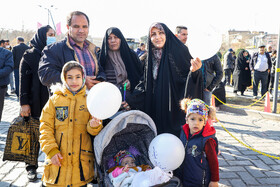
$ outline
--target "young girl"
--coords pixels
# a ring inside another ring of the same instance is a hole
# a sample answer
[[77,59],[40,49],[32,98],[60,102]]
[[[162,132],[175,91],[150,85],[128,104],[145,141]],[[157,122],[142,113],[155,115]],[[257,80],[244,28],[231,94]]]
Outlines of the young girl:
[[183,183],[183,186],[205,186],[218,187],[219,175],[219,168],[217,154],[217,147],[218,142],[215,136],[215,131],[214,127],[210,125],[211,123],[211,119],[215,119],[216,114],[214,108],[210,107],[200,99],[183,99],[181,102],[181,108],[185,111],[186,115],[186,124],[182,128],[180,138],[185,146],[185,159],[183,163],[180,168],[181,174],[181,179]]
[[136,148],[130,146],[129,150],[124,150],[120,151],[115,155],[113,159],[109,160],[108,164],[110,168],[108,171],[110,180],[114,186],[118,186],[127,184],[129,186],[132,182],[135,174],[138,172],[150,170],[152,168],[148,165],[144,165],[136,166],[136,162],[135,157],[139,155],[141,155],[140,154]]
[[42,112],[40,120],[41,121],[40,128],[40,142],[42,151],[46,153],[46,163],[42,179],[44,185],[49,186],[86,186],[87,183],[93,180],[94,172],[94,156],[91,138],[90,135],[97,135],[102,128],[101,121],[94,118],[92,119],[87,109],[86,100],[85,71],[82,65],[74,61],[70,61],[64,65],[61,75],[61,78],[63,85],[56,85],[51,88],[54,92],[53,96],[49,99]]

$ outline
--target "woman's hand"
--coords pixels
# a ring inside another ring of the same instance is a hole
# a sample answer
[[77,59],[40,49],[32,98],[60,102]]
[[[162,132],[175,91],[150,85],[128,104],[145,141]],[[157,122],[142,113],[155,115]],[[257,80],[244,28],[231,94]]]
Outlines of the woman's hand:
[[59,153],[58,153],[54,155],[51,159],[52,164],[57,166],[61,166],[61,162],[60,162],[63,158],[61,154]]
[[21,107],[20,114],[22,117],[26,117],[30,116],[31,112],[30,105],[22,105]]
[[123,82],[123,86],[126,84],[124,83],[128,83],[126,85],[126,90],[130,90],[130,85],[131,87],[130,82],[127,78],[127,80]]
[[194,72],[201,68],[202,64],[201,60],[198,58],[194,59],[196,60],[192,59],[191,60],[191,67],[190,68],[191,72]]
[[209,184],[209,187],[218,187],[218,182],[211,181]]
[[102,121],[94,117],[92,117],[92,119],[90,121],[90,127],[95,128],[102,124]]
[[121,105],[121,108],[125,109],[127,111],[131,109],[127,102],[125,101],[123,101]]

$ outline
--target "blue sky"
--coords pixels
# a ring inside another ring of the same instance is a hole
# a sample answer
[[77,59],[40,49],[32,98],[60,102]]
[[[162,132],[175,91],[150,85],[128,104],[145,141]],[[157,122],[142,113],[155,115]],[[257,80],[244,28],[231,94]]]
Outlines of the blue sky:
[[[91,24],[90,27],[90,35],[98,37],[103,37],[107,28],[114,26],[118,27],[123,33],[125,37],[139,37],[147,34],[150,25],[157,21],[165,23],[174,32],[176,25],[186,25],[187,27],[198,26],[206,24],[211,24],[223,32],[230,29],[243,30],[260,30],[272,33],[279,33],[279,22],[280,13],[277,0],[236,0],[232,1],[224,0],[74,0],[69,0],[65,1],[59,0],[5,0],[2,4],[5,8],[1,11],[0,28],[21,30],[22,28],[32,30],[36,30],[38,21],[44,25],[48,23],[48,17],[47,10],[38,6],[39,5],[50,9],[54,18],[55,23],[61,22],[62,32],[66,32],[66,17],[68,13],[74,10],[79,10],[84,12],[89,16]],[[53,4],[56,9],[49,7]]]

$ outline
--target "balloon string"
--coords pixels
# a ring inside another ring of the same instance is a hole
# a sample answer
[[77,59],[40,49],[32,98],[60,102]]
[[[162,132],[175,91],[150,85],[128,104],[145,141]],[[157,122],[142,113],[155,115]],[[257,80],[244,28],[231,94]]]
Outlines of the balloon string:
[[124,100],[125,102],[126,94],[126,87],[127,83],[125,83],[124,86]]

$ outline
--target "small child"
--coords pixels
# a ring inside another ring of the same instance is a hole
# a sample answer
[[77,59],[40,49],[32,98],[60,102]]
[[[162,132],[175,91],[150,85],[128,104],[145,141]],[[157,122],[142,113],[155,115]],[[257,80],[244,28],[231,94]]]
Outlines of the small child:
[[114,157],[112,160],[110,160],[108,164],[110,168],[108,171],[110,180],[114,186],[122,186],[126,184],[129,185],[132,183],[135,174],[138,172],[150,170],[152,168],[148,165],[144,165],[136,166],[135,159],[136,156],[140,155],[140,154],[137,149],[131,146],[128,151],[126,150],[119,151]]
[[83,186],[94,179],[94,157],[92,143],[90,135],[97,135],[103,127],[100,120],[91,117],[87,109],[86,100],[85,71],[82,65],[75,61],[70,61],[65,64],[61,73],[61,78],[63,85],[59,84],[51,88],[55,89],[53,96],[49,99],[42,112],[40,120],[40,142],[42,151],[46,154],[46,163],[42,177],[43,185],[50,186]]
[[183,99],[181,102],[181,108],[185,111],[186,115],[186,124],[182,128],[180,138],[185,146],[185,158],[183,163],[180,168],[181,174],[180,178],[183,183],[183,186],[201,186],[218,187],[219,175],[219,168],[217,155],[218,147],[218,142],[215,136],[215,131],[214,127],[209,124],[211,124],[211,120],[216,119],[216,114],[214,108],[208,106],[206,103],[199,99]]

